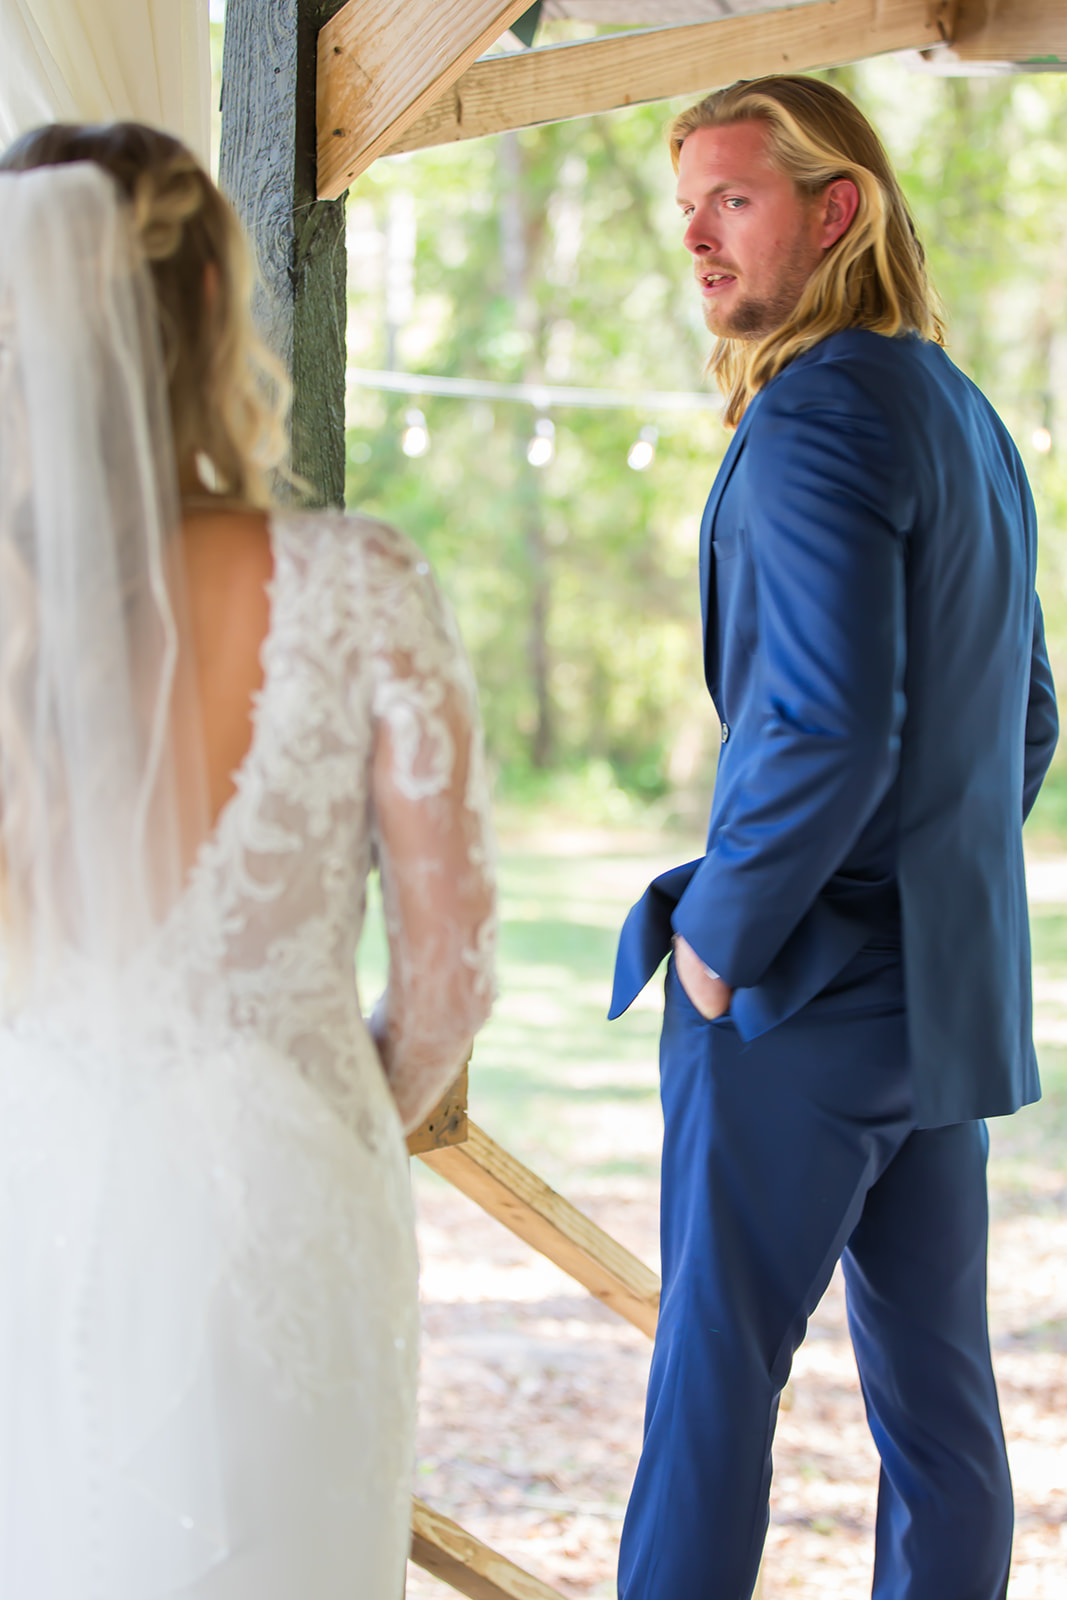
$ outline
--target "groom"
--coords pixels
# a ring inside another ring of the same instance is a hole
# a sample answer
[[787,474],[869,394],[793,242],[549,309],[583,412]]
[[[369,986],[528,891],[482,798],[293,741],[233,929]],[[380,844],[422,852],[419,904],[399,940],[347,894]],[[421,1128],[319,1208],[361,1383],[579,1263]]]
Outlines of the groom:
[[665,1131],[662,1180],[663,1299],[648,1391],[645,1438],[619,1556],[622,1600],[747,1600],[765,1539],[776,1405],[808,1318],[843,1256],[850,1324],[870,1425],[881,1456],[874,1591],[877,1600],[996,1600],[1007,1588],[1013,1505],[986,1327],[986,1116],[1009,1113],[1040,1095],[1031,1036],[1030,965],[1021,830],[1056,745],[1056,709],[1035,588],[1035,515],[1020,459],[992,408],[944,355],[934,298],[902,194],[874,132],[845,95],[816,79],[780,77],[732,86],[683,113],[670,133],[681,209],[733,439],[704,511],[700,567],[706,680],[721,721],[722,748],[705,857],[658,878],[629,916],[620,943],[611,1015],[624,1011],[671,945],[660,1061]]

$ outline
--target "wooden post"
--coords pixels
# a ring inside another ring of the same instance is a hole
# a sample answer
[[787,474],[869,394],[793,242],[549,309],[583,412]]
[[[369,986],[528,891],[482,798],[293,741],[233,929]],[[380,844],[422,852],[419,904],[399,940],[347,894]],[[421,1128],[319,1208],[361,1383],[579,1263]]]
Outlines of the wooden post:
[[228,0],[224,41],[220,181],[251,236],[261,280],[254,305],[261,334],[284,363],[293,380],[293,468],[310,484],[312,504],[343,505],[345,479],[344,400],[345,378],[346,282],[344,195],[327,203],[316,200],[316,65],[318,29],[339,9],[342,0]]

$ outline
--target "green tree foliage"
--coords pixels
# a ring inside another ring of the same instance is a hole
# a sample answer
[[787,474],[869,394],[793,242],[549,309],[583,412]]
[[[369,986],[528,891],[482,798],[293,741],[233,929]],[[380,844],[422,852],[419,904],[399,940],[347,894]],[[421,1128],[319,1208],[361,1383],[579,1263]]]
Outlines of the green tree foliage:
[[[625,786],[647,794],[708,777],[718,731],[703,688],[695,571],[700,511],[727,440],[714,414],[554,407],[555,458],[539,470],[525,456],[538,414],[528,403],[390,395],[351,386],[348,503],[399,523],[424,544],[456,606],[480,681],[491,751],[506,773],[599,760]],[[663,131],[672,109],[661,104],[377,162],[350,197],[350,363],[512,383],[587,385],[624,391],[700,389],[708,342],[681,237]],[[901,174],[947,311],[952,355],[984,387],[1012,428],[1031,472],[1043,522],[1042,582],[1054,651],[1067,681],[1067,192],[1061,159],[1067,136],[1067,79],[1052,75],[994,79],[943,79],[915,74],[889,60],[832,74],[876,120]],[[414,405],[424,413],[431,441],[427,454],[409,460],[401,449],[406,413]],[[659,429],[655,460],[644,472],[629,470],[626,453],[643,426]]]

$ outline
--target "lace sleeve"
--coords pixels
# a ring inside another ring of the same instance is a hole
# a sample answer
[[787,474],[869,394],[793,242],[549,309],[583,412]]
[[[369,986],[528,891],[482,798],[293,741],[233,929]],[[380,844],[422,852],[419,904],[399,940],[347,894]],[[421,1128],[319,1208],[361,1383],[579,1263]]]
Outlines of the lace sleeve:
[[389,983],[370,1020],[405,1130],[417,1125],[454,1079],[492,1002],[496,923],[489,800],[473,677],[451,613],[418,549],[392,530],[376,527],[367,540],[366,592],[370,607],[373,726],[372,823],[380,867],[390,956]]

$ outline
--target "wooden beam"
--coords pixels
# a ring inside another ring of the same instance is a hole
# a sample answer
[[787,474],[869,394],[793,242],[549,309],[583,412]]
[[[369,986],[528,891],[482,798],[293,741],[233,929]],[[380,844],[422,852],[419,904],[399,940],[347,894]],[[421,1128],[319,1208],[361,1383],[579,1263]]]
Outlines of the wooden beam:
[[1067,67],[1067,7],[1062,0],[961,0],[952,54],[961,62],[997,62],[1025,66]]
[[529,0],[405,0],[349,0],[321,30],[318,43],[318,193],[321,199],[334,199],[465,71],[528,8]]
[[[389,154],[610,110],[630,104],[706,92],[740,78],[829,67],[887,52],[926,48],[945,39],[939,20],[948,10],[936,0],[820,0],[814,4],[684,26],[638,31],[493,58],[477,62],[417,120],[391,141]],[[328,122],[332,114],[329,99],[320,103],[320,115]]]
[[294,469],[311,485],[313,503],[343,505],[345,481],[344,400],[345,396],[346,262],[343,202],[316,203],[315,96],[316,43],[323,21],[341,0],[228,0],[224,41],[220,181],[252,239],[259,271],[254,310],[261,337],[282,361],[293,381],[292,429]]
[[412,1509],[411,1561],[471,1600],[562,1600],[560,1593],[524,1571],[467,1532],[450,1519],[415,1499]]
[[659,1300],[659,1279],[649,1268],[494,1141],[474,1123],[469,1123],[466,1142],[422,1153],[421,1159],[503,1224],[588,1289],[597,1298],[651,1337],[655,1334]]
[[407,1137],[407,1148],[410,1155],[422,1154],[428,1151],[465,1142],[469,1136],[468,1107],[468,1065],[464,1065],[460,1074],[424,1122]]

